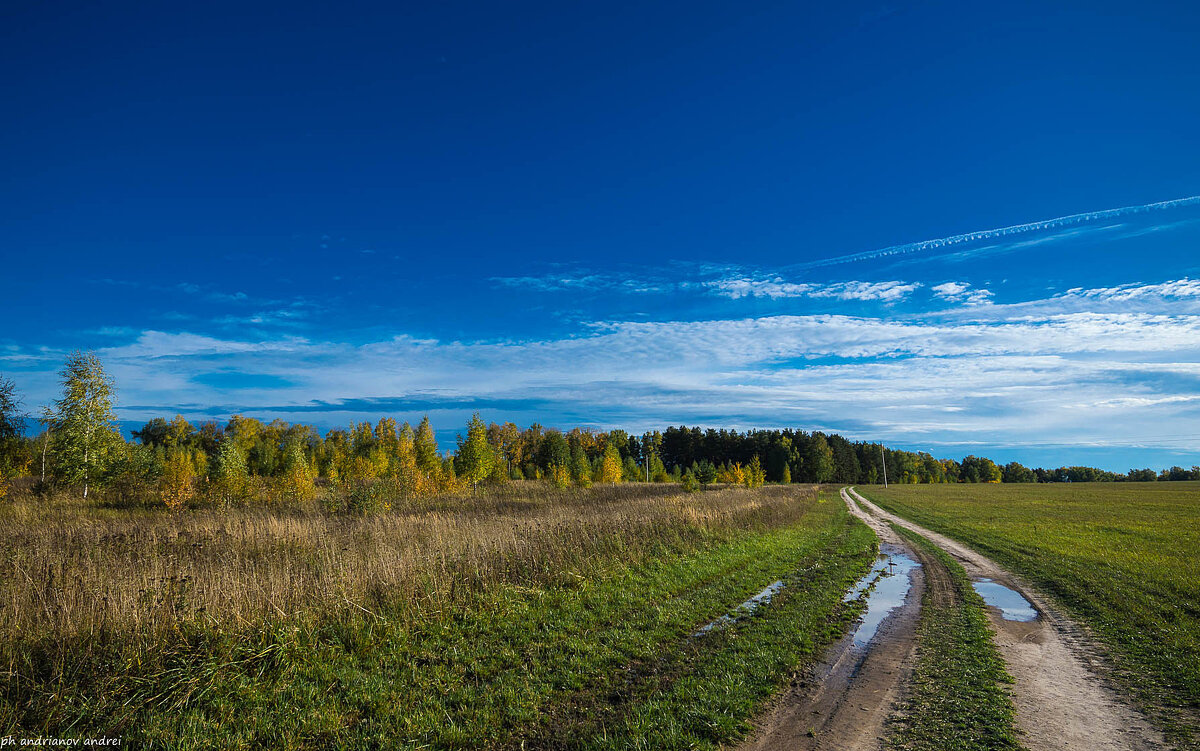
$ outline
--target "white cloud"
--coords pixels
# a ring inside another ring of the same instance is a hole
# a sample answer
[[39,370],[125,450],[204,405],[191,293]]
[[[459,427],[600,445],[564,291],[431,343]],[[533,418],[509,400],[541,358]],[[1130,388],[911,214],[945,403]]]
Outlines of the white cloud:
[[719,295],[733,299],[739,299],[749,297],[763,297],[773,299],[803,297],[812,293],[817,285],[785,282],[782,278],[757,279],[746,277],[731,277],[703,283],[703,286]]
[[[456,408],[412,406],[415,414],[395,413],[406,420],[431,410],[440,427],[458,426],[473,399],[519,405],[484,416],[546,423],[548,413],[567,421],[635,427],[687,422],[747,427],[785,424],[842,431],[859,437],[901,441],[1176,446],[1200,413],[1200,319],[1200,282],[1182,280],[1072,291],[1049,299],[1016,305],[962,306],[921,316],[792,315],[699,321],[610,321],[587,326],[583,336],[502,341],[442,341],[402,335],[363,344],[278,336],[264,341],[191,332],[149,330],[99,352],[118,382],[121,405],[149,405],[143,410],[118,409],[124,419],[143,419],[187,405],[277,406],[270,416],[329,423],[378,416],[362,405],[310,413],[313,403],[430,394],[459,400]],[[726,269],[723,288],[702,288],[732,296],[787,295],[891,302],[911,294],[916,285],[895,281],[794,285],[781,279],[730,276]],[[9,347],[0,356],[26,395],[30,408],[51,398],[64,352]],[[217,371],[273,376],[280,386],[220,387],[194,377]],[[930,288],[934,296],[956,302],[987,299],[966,282],[950,281]]]
[[919,283],[909,283],[898,281],[870,282],[851,281],[824,285],[812,293],[811,297],[830,297],[843,300],[853,300],[895,302],[904,298],[923,285]]
[[1088,289],[1074,288],[1065,293],[1063,297],[1075,297],[1108,301],[1123,302],[1148,299],[1193,299],[1200,298],[1200,281],[1186,278],[1154,284],[1128,284],[1120,286]]
[[837,299],[847,301],[880,301],[889,303],[903,300],[922,284],[896,281],[873,282],[853,281],[820,284],[787,282],[780,277],[757,278],[742,276],[704,282],[703,286],[717,294],[734,299],[753,297],[776,299],[789,298]]
[[948,282],[931,287],[931,290],[936,297],[949,301],[970,305],[979,305],[989,303],[994,294],[989,290],[973,288],[970,283],[962,282]]
[[[136,412],[117,410],[126,419],[144,419],[182,404],[278,407],[272,414],[305,421],[344,421],[370,416],[362,405],[316,414],[305,411],[311,404],[357,398],[434,394],[466,400],[535,401],[539,406],[494,415],[546,423],[546,411],[577,421],[627,426],[706,421],[744,426],[789,424],[843,431],[866,438],[912,441],[1071,442],[1155,445],[1156,435],[1174,422],[1196,419],[1195,387],[1200,378],[1200,316],[1078,313],[997,321],[952,322],[824,315],[732,320],[606,323],[584,337],[500,342],[446,342],[402,336],[360,345],[291,338],[257,341],[158,331],[144,331],[132,342],[99,351],[118,383],[121,405],[163,405]],[[217,370],[273,376],[291,385],[224,388],[194,382],[194,376]],[[15,351],[4,358],[50,387],[62,353],[43,353],[34,365]],[[436,404],[400,416],[411,420],[431,410],[439,423],[456,427],[469,408],[439,412]],[[28,392],[31,403],[53,394]]]

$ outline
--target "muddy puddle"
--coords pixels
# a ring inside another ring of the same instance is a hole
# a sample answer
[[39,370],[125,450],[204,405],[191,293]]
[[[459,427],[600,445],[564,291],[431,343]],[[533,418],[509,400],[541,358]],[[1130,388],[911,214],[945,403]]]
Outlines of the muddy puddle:
[[722,628],[752,615],[762,605],[770,603],[772,599],[786,584],[781,580],[777,580],[757,594],[739,605],[735,610],[728,614],[722,616],[707,624],[692,634],[692,636],[699,636],[716,629]]
[[1026,598],[1014,590],[987,578],[982,578],[972,583],[973,588],[984,600],[986,604],[1000,610],[1002,617],[1006,620],[1022,622],[1030,622],[1038,619],[1038,612]]
[[853,634],[853,643],[860,648],[866,646],[876,634],[881,623],[891,612],[904,603],[911,587],[911,572],[921,564],[907,555],[886,545],[881,551],[871,570],[845,595],[845,602],[865,596],[867,609],[860,617],[860,621]]

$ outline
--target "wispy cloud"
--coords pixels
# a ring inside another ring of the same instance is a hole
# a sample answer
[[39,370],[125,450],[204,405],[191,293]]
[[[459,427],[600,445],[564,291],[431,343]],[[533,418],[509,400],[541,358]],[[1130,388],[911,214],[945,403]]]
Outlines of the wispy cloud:
[[814,284],[784,282],[783,278],[757,279],[746,277],[730,277],[702,283],[706,288],[719,295],[733,299],[739,299],[747,297],[762,297],[774,299],[801,297],[807,296],[818,287]]
[[1154,284],[1145,284],[1137,283],[1092,289],[1074,288],[1064,293],[1064,297],[1073,297],[1122,302],[1151,299],[1193,299],[1200,298],[1200,281],[1186,278]]
[[717,294],[734,299],[749,297],[760,297],[773,299],[792,298],[836,299],[846,301],[871,301],[894,302],[900,301],[922,286],[921,284],[898,281],[870,282],[852,281],[823,284],[786,282],[782,277],[758,278],[742,276],[719,279],[701,283],[703,287]]
[[677,284],[661,279],[591,273],[560,273],[535,276],[505,277],[492,277],[491,280],[496,286],[529,289],[546,292],[578,291],[597,292],[652,293],[666,292],[677,288]]
[[776,300],[790,298],[829,299],[844,301],[879,301],[887,303],[901,301],[923,285],[917,282],[894,281],[847,281],[824,283],[799,283],[786,280],[780,276],[755,274],[741,267],[726,265],[709,265],[689,270],[691,277],[678,272],[673,277],[658,271],[621,274],[585,273],[493,278],[492,282],[498,286],[530,289],[545,292],[571,292],[576,291],[642,294],[655,293],[674,294],[698,291],[731,299],[764,298]]
[[[1158,202],[1082,213],[1003,227],[957,234],[946,237],[898,245],[792,265],[790,269],[799,271],[934,251],[940,251],[978,242],[986,242],[1014,237],[1026,234],[1095,223],[1135,215],[1200,205],[1200,195]],[[1026,245],[1040,241],[1022,241]],[[1098,227],[1099,231],[1112,227]]]

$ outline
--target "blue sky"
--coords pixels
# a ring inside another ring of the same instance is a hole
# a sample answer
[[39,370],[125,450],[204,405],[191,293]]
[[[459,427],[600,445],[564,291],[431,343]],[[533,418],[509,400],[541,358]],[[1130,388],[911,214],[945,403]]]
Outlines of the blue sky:
[[240,412],[332,426],[385,414],[412,420],[427,412],[449,438],[476,408],[488,419],[639,429],[676,424],[824,429],[953,457],[972,452],[1039,465],[1089,463],[1112,468],[1200,463],[1200,201],[1199,11],[1189,3],[1104,4],[782,3],[264,4],[58,4],[6,3],[0,30],[5,117],[0,119],[0,245],[10,314],[0,332],[0,371],[15,380],[31,410],[53,398],[63,354],[74,348],[96,348],[118,380],[122,420],[180,413],[198,419]]

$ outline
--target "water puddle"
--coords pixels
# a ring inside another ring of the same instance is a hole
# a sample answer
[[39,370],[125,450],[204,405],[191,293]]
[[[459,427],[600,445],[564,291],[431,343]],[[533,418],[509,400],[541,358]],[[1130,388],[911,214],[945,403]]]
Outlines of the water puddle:
[[860,618],[860,622],[853,635],[853,643],[860,648],[867,645],[875,635],[884,619],[905,601],[911,587],[911,572],[921,565],[915,560],[901,552],[882,551],[872,568],[844,597],[846,602],[866,595],[867,608]]
[[1024,622],[1030,622],[1038,619],[1038,613],[1031,603],[1019,593],[1012,589],[989,579],[986,578],[973,582],[973,588],[985,601],[987,605],[998,608],[1005,620]]
[[761,605],[770,603],[772,599],[785,585],[782,580],[777,580],[753,597],[742,603],[732,612],[722,616],[707,624],[691,635],[699,636],[716,629],[722,628],[752,615]]
[[869,572],[860,579],[846,594],[843,598],[843,602],[849,602],[856,599],[872,585],[883,571],[888,568],[888,564],[891,560],[891,556],[885,553],[879,553],[875,562]]

